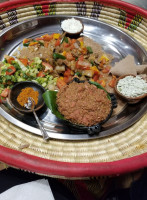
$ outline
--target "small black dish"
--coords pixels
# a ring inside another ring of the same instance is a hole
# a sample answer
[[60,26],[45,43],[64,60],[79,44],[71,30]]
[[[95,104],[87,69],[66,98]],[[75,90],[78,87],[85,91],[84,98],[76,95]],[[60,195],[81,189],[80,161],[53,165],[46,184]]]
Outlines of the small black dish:
[[[111,93],[109,93],[99,84],[98,83],[89,81],[89,83],[94,85],[98,88],[103,89],[108,95],[108,97],[111,101],[111,108],[110,112],[106,118],[106,119],[95,125],[89,127],[76,124],[72,123],[64,118],[64,116],[58,111],[58,107],[56,103],[56,99],[57,91],[46,91],[43,95],[44,100],[47,106],[56,117],[61,120],[61,122],[69,128],[70,132],[76,132],[77,134],[79,133],[92,135],[97,134],[101,131],[101,126],[107,121],[108,121],[111,116],[113,112],[113,109],[117,107],[117,100],[115,95]],[[86,81],[82,80],[82,81],[77,78],[74,78],[69,84],[73,82],[73,81],[79,83],[83,83]]]
[[9,94],[9,101],[12,106],[13,107],[17,110],[21,112],[27,113],[31,113],[32,111],[33,110],[28,110],[28,109],[22,106],[17,102],[17,98],[21,91],[23,89],[27,87],[30,87],[34,89],[34,90],[39,92],[38,102],[37,105],[36,105],[34,110],[36,111],[40,109],[44,106],[45,103],[42,97],[42,95],[45,91],[45,89],[40,85],[32,81],[21,81],[23,82],[16,83],[12,88]]
[[[108,93],[109,96],[111,100],[111,108],[110,112],[106,118],[106,119],[95,125],[89,127],[80,125],[74,124],[66,120],[64,120],[65,125],[69,126],[72,129],[77,130],[77,134],[80,130],[81,133],[81,131],[85,133],[87,133],[91,136],[100,132],[101,130],[102,125],[107,122],[110,118],[113,112],[113,109],[117,107],[117,100],[115,94],[111,93]],[[78,83],[83,83],[86,82],[82,80],[81,82],[78,78],[74,78],[69,84],[74,81]],[[89,81],[90,84],[94,84],[93,83]],[[104,89],[105,90],[102,86],[101,89]]]

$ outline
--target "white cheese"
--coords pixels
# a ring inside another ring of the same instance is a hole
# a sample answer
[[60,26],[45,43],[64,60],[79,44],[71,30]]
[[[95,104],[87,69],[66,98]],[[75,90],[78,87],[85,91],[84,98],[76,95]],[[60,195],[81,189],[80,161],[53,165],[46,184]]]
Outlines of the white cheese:
[[72,18],[70,19],[65,20],[61,23],[61,27],[65,32],[72,33],[77,33],[81,31],[83,27],[81,22],[80,21],[75,19],[76,18]]
[[125,96],[130,97],[137,97],[145,94],[146,92],[147,94],[147,84],[145,80],[144,80],[139,76],[133,77],[135,76],[127,76],[124,78],[119,80],[117,86],[118,91]]

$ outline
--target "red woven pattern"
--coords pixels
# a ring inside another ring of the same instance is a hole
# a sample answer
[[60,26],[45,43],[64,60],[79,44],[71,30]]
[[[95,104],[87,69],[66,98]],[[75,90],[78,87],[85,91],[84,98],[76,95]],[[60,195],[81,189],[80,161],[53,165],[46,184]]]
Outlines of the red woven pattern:
[[[14,1],[5,2],[0,4],[0,11],[3,12],[11,9],[20,7],[29,5],[33,5],[37,4],[44,5],[52,3],[64,3],[62,2],[67,3],[65,2],[69,3],[84,2],[83,0],[61,0],[48,0],[44,1],[44,0],[35,1],[35,2],[32,0],[12,0]],[[140,8],[136,6],[122,1],[116,0],[89,0],[90,3],[90,1],[98,2],[104,5],[110,6],[122,9],[129,13],[135,14],[139,14],[146,18],[147,18],[147,11],[144,9]],[[84,1],[87,2],[88,2],[88,1]]]

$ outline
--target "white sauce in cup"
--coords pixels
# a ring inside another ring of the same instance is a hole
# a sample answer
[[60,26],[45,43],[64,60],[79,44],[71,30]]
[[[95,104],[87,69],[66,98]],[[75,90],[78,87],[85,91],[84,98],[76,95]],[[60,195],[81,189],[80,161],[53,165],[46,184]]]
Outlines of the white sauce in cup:
[[76,18],[70,18],[72,19],[68,19],[63,21],[62,20],[61,27],[65,32],[70,33],[74,33],[72,34],[78,33],[82,31],[83,27],[82,23],[78,20],[74,19]]
[[117,86],[117,90],[122,94],[127,97],[138,97],[143,95],[147,93],[147,84],[145,80],[144,80],[139,76],[133,77],[135,76],[126,76],[126,77],[119,80]]

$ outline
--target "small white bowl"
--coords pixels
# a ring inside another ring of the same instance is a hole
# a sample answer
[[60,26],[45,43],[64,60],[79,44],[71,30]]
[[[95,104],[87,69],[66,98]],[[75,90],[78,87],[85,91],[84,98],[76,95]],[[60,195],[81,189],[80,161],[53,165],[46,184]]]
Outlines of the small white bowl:
[[116,82],[115,89],[114,87],[116,94],[117,92],[117,95],[126,101],[130,104],[134,104],[139,102],[140,101],[144,98],[147,97],[147,93],[144,94],[140,96],[134,97],[129,97],[124,95],[118,91],[117,86],[118,83],[120,79],[122,79],[128,76],[134,76],[135,78],[135,76],[131,74],[127,74],[129,75],[120,76]]

